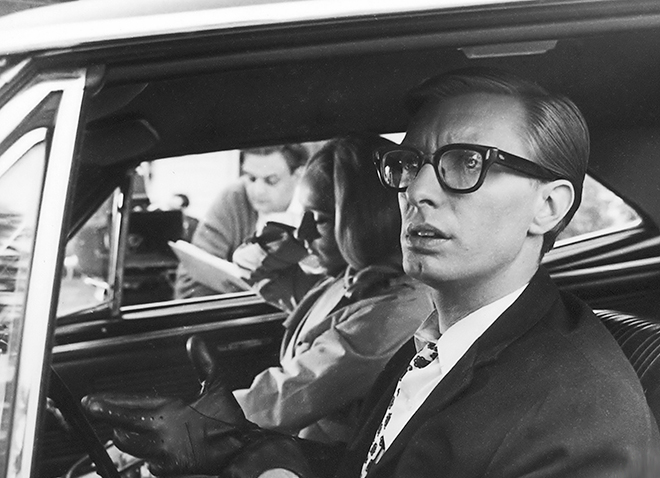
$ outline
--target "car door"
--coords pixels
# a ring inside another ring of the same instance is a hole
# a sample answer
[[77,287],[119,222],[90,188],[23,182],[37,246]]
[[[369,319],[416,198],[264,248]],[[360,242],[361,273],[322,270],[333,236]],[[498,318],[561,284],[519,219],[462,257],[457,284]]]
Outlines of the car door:
[[22,61],[3,71],[0,81],[0,186],[3,195],[0,202],[1,232],[0,255],[1,259],[0,324],[2,343],[0,350],[0,395],[3,407],[0,411],[0,476],[29,476],[33,463],[33,451],[38,430],[37,424],[45,397],[42,382],[47,375],[48,343],[54,321],[58,282],[55,278],[60,270],[60,246],[63,242],[67,200],[70,195],[70,178],[86,75],[84,69],[60,70],[34,75],[29,61]]

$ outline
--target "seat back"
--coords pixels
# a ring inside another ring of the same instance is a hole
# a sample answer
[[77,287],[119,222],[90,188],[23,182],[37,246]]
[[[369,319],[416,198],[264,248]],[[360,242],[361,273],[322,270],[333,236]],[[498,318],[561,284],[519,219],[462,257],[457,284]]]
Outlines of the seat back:
[[649,405],[660,427],[660,323],[610,310],[596,310],[595,312],[617,341],[639,377]]

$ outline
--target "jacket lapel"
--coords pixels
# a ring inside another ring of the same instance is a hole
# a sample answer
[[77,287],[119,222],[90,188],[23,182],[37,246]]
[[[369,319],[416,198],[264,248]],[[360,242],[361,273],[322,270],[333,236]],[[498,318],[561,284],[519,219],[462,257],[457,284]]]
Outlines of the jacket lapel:
[[336,477],[351,476],[359,476],[361,469],[373,440],[375,433],[381,422],[395,389],[399,377],[415,353],[415,347],[412,339],[403,345],[386,365],[376,381],[362,406],[361,424],[356,434],[350,442]]
[[[431,417],[438,414],[471,384],[475,370],[482,365],[495,361],[501,352],[541,320],[559,297],[558,291],[545,270],[541,267],[532,279],[529,285],[521,295],[468,350],[447,375],[440,382],[406,425],[372,470],[371,475],[391,463],[407,446],[416,430]],[[370,430],[372,439],[385,411],[376,419],[372,416],[365,429]],[[393,395],[396,382],[388,390],[388,400]],[[380,404],[376,409],[381,410]]]

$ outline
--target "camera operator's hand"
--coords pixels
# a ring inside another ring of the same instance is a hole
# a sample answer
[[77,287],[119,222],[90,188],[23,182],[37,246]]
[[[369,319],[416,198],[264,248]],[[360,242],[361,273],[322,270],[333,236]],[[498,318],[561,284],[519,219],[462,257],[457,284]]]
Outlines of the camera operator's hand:
[[150,470],[156,475],[191,474],[217,474],[227,466],[243,448],[263,438],[257,426],[247,420],[232,394],[224,385],[218,376],[218,370],[205,344],[194,336],[188,341],[189,356],[203,381],[200,395],[189,404],[179,399],[111,394],[101,394],[86,396],[82,401],[83,406],[91,416],[109,423],[114,429],[114,441],[116,446],[127,453],[145,459],[149,464]]

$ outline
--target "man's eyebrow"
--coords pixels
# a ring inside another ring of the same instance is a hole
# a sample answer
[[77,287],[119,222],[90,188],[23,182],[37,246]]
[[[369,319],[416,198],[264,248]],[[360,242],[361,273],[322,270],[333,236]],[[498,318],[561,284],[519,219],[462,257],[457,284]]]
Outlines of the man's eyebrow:
[[243,175],[253,177],[251,178],[260,179],[265,181],[272,180],[278,180],[282,178],[279,174],[275,173],[270,174],[266,175],[260,175],[260,174],[247,171],[243,171]]

